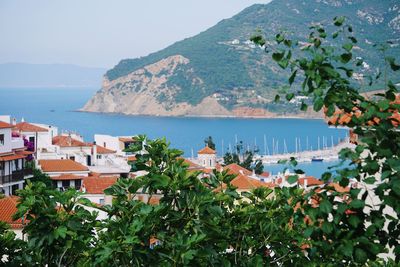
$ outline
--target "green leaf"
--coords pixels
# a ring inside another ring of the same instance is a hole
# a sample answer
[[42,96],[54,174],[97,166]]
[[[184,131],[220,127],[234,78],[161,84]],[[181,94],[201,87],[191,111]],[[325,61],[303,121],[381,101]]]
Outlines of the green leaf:
[[367,254],[365,253],[363,249],[357,248],[355,250],[355,258],[356,262],[361,263],[365,263],[367,260]]
[[289,93],[285,95],[287,96],[286,97],[287,101],[291,101],[294,97],[294,93]]
[[345,17],[343,16],[339,16],[341,17],[335,17],[334,20],[334,25],[340,27],[338,26],[342,26],[345,20]]
[[395,63],[395,59],[392,57],[387,57],[386,59],[389,63],[392,70],[395,71],[396,71],[400,70],[400,65],[398,65]]
[[55,232],[56,237],[66,238],[64,237],[66,237],[67,229],[65,226],[61,226],[57,228]]
[[359,199],[355,199],[350,203],[350,207],[357,209],[363,208],[365,206],[365,202]]
[[317,98],[314,102],[314,110],[316,111],[320,111],[322,108],[324,103],[322,98]]
[[276,52],[272,54],[272,56],[273,60],[274,60],[278,62],[282,60],[284,56],[285,53],[283,52]]
[[375,177],[369,177],[363,180],[366,184],[374,184],[376,181]]
[[307,111],[308,107],[308,105],[303,102],[302,101],[300,109],[303,111]]
[[280,100],[280,95],[275,95],[274,102],[279,102]]
[[323,212],[327,214],[331,213],[332,209],[332,205],[328,200],[324,200],[320,203],[319,208],[320,209],[322,213]]
[[293,184],[297,182],[298,178],[298,175],[293,175],[289,176],[287,180],[289,184]]
[[353,44],[349,43],[347,43],[343,45],[343,49],[344,49],[349,52],[352,50],[353,46]]
[[348,221],[349,219],[349,224],[355,228],[359,225],[361,221],[358,217],[354,215],[350,215]]
[[345,64],[349,62],[352,58],[352,53],[343,53],[340,57],[341,62]]
[[291,75],[289,78],[289,84],[292,85],[295,79],[297,72],[297,70],[295,70]]

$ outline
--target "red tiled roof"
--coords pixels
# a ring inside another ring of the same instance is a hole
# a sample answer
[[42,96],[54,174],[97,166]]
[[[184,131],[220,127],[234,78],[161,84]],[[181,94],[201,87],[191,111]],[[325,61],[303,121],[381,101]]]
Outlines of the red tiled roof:
[[201,170],[205,169],[201,166],[185,158],[180,158],[184,160],[184,163],[188,165],[188,169],[191,170],[195,169],[197,170]]
[[127,159],[128,162],[132,162],[137,160],[136,156],[129,156]]
[[86,177],[84,176],[79,176],[71,174],[61,174],[63,175],[55,176],[51,176],[50,179],[53,180],[74,180],[83,179]]
[[135,141],[133,137],[119,137],[119,141],[124,142],[124,143],[127,142],[134,142]]
[[[116,151],[108,149],[102,146],[97,145],[97,154],[111,154],[116,153]],[[91,150],[92,152],[93,154],[93,145]]]
[[13,128],[13,125],[10,124],[2,121],[0,121],[0,129],[11,128]]
[[23,122],[16,124],[14,127],[14,129],[16,129],[22,132],[48,132],[48,130],[44,128],[31,124],[27,122]]
[[53,137],[52,141],[53,145],[57,145],[61,147],[88,147],[91,145],[88,145],[88,144],[72,138],[73,137],[67,136],[55,136],[57,137]]
[[207,146],[202,149],[198,151],[198,154],[216,154],[216,151]]
[[85,188],[87,194],[104,194],[104,190],[110,187],[116,183],[118,179],[117,177],[86,177],[83,179],[83,183],[82,187]]
[[307,181],[307,186],[315,186],[324,184],[324,182],[314,177],[310,176],[302,178],[300,178],[298,179],[298,183],[299,185],[303,185],[304,187],[305,181],[306,179]]
[[332,187],[333,187],[336,192],[343,193],[350,192],[350,188],[348,187],[343,187],[341,186],[337,183],[331,183],[327,186]]
[[8,224],[14,229],[19,229],[23,228],[22,219],[20,218],[16,220],[17,221],[12,220],[12,216],[17,212],[17,206],[19,199],[19,197],[15,196],[9,196],[11,197],[7,197],[0,199],[0,221],[2,221]]
[[249,190],[254,189],[260,187],[273,187],[273,184],[271,183],[265,183],[255,179],[249,177],[245,175],[241,175],[242,174],[239,175],[231,181],[231,184],[236,187],[240,190]]
[[69,159],[64,159],[58,160],[39,160],[39,164],[44,172],[59,172],[78,171],[88,171],[87,167],[79,163]]
[[21,154],[13,154],[15,155],[0,156],[0,161],[9,161],[13,160],[26,158],[27,155]]
[[228,174],[234,174],[238,175],[241,174],[248,175],[252,175],[252,171],[248,170],[247,169],[242,167],[235,163],[233,163],[224,167],[223,169],[228,171]]

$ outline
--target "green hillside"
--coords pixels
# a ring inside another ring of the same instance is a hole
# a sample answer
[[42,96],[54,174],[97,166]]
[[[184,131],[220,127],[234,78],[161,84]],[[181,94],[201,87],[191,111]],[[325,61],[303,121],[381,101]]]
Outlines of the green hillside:
[[[400,49],[398,45],[400,41],[400,5],[398,0],[292,0],[275,0],[268,4],[259,4],[251,6],[230,19],[224,20],[213,27],[195,36],[178,42],[162,50],[144,57],[133,59],[124,59],[112,69],[106,73],[107,78],[111,81],[172,55],[181,55],[189,59],[190,63],[181,67],[168,81],[168,86],[175,86],[182,89],[175,95],[175,102],[188,102],[192,104],[197,104],[205,97],[217,92],[229,99],[223,103],[227,107],[238,104],[237,100],[242,98],[251,97],[248,92],[266,99],[287,82],[287,74],[280,70],[265,52],[247,41],[256,29],[260,29],[272,39],[275,34],[282,30],[289,30],[293,35],[294,39],[305,40],[308,30],[308,26],[313,23],[330,24],[334,16],[346,16],[353,26],[356,38],[359,40],[357,52],[367,63],[364,72],[372,72],[381,67],[382,55],[376,51],[372,44],[392,40],[392,46],[391,53],[399,55]],[[204,82],[200,84],[193,82],[193,77],[198,77]]]

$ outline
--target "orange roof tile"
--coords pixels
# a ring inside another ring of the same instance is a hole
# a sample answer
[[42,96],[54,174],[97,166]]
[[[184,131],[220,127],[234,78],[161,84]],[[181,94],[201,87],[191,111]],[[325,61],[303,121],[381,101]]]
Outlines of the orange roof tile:
[[69,159],[60,159],[62,160],[56,159],[58,160],[39,160],[39,164],[44,172],[60,172],[79,171],[88,171],[87,167],[79,163]]
[[205,169],[201,166],[185,158],[181,158],[179,159],[183,159],[185,164],[189,165],[188,166],[188,169],[191,170],[201,170]]
[[48,132],[48,130],[46,129],[27,122],[23,122],[16,124],[14,127],[14,129],[16,129],[22,132]]
[[255,179],[249,177],[245,175],[241,175],[242,174],[239,175],[231,181],[231,184],[236,187],[240,190],[249,190],[254,189],[260,187],[273,187],[273,184],[271,183],[265,183]]
[[19,197],[15,196],[9,196],[11,197],[7,197],[0,199],[0,221],[2,221],[8,224],[14,229],[19,229],[23,228],[22,219],[22,218],[17,219],[16,221],[12,220],[12,216],[17,212],[17,205],[19,201]]
[[248,175],[252,175],[252,171],[248,170],[249,169],[244,168],[239,165],[235,163],[233,163],[224,167],[223,169],[228,171],[228,174],[234,174],[238,175],[241,174]]
[[55,136],[57,137],[53,137],[52,141],[53,145],[57,145],[61,147],[87,147],[92,146],[88,144],[72,138],[73,137],[67,136]]
[[[116,153],[116,151],[108,149],[102,146],[97,145],[97,154],[111,154]],[[91,150],[92,152],[93,154],[93,145]]]
[[2,121],[0,121],[0,129],[11,128],[13,128],[13,125],[10,124]]
[[13,160],[26,158],[27,155],[21,154],[15,154],[13,155],[1,156],[0,159],[0,161],[9,161]]
[[127,142],[134,142],[135,141],[133,137],[119,137],[119,141],[124,142],[124,143]]
[[116,183],[118,179],[117,177],[84,177],[82,186],[87,194],[104,194],[104,190],[110,187]]
[[137,160],[136,156],[129,156],[127,159],[128,162],[132,162]]
[[350,192],[350,188],[348,187],[343,187],[341,186],[337,183],[331,183],[327,186],[332,187],[333,187],[336,192],[343,193]]
[[207,146],[202,149],[198,151],[198,154],[216,154],[216,151]]
[[86,177],[84,176],[79,176],[71,174],[61,174],[63,175],[55,176],[51,176],[50,179],[53,180],[74,180],[83,179]]
[[310,176],[302,178],[300,178],[298,179],[298,183],[299,185],[303,185],[304,186],[306,179],[307,181],[307,186],[315,186],[324,184],[324,182],[314,177]]

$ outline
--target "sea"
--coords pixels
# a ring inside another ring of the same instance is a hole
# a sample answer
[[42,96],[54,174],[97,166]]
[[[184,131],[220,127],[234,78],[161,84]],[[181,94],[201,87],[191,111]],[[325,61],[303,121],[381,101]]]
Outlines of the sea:
[[[281,153],[285,151],[292,152],[296,151],[296,139],[298,150],[315,149],[319,146],[332,146],[348,136],[348,130],[329,127],[324,120],[310,119],[259,119],[225,118],[173,117],[131,116],[120,114],[90,113],[77,111],[96,93],[97,88],[0,88],[0,115],[10,115],[19,121],[23,119],[29,122],[49,124],[58,127],[59,131],[70,131],[80,133],[88,142],[94,140],[94,134],[105,134],[117,136],[132,136],[145,133],[149,138],[165,138],[171,143],[171,147],[181,149],[186,157],[196,156],[198,150],[204,146],[204,139],[211,136],[214,141],[219,156],[234,149],[236,143],[242,141],[244,148],[258,149],[258,154]],[[319,177],[329,166],[338,164],[335,162],[316,162],[314,163],[302,163],[297,167],[305,170],[307,174]],[[265,166],[265,170],[275,173],[282,172],[285,166],[274,164]]]

